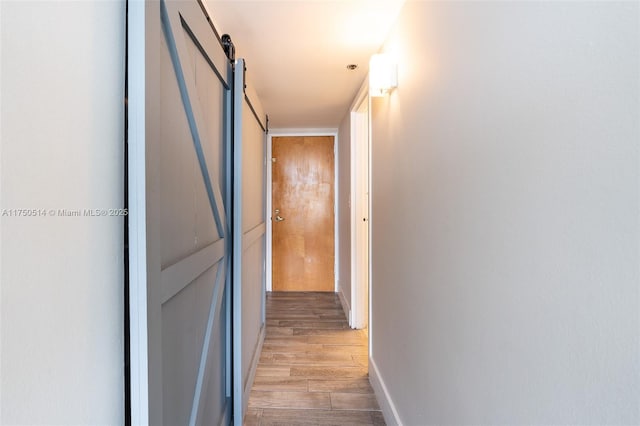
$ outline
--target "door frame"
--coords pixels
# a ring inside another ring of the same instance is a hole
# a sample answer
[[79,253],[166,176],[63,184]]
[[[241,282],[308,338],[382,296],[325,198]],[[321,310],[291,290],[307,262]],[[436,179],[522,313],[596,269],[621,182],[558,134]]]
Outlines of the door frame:
[[[351,306],[350,327],[356,329],[362,329],[370,325],[370,304],[371,264],[370,260],[371,210],[370,170],[371,166],[370,158],[371,146],[371,103],[369,95],[367,80],[366,79],[350,109],[350,202],[351,206],[350,217],[351,223],[350,230],[351,242],[350,246],[351,252],[350,260],[351,266]],[[357,231],[361,228],[361,211],[358,207],[368,191],[366,210],[366,245],[361,240],[362,235]],[[359,184],[363,179],[366,183],[367,191],[362,192],[362,188]],[[366,255],[366,264],[359,264],[358,259]],[[364,139],[360,130],[363,126],[367,128]],[[366,275],[366,281],[359,280],[360,275]],[[367,146],[367,150],[358,149],[358,146]],[[366,112],[359,111],[366,104]],[[360,169],[364,166],[364,170]]]
[[269,129],[267,140],[267,148],[266,183],[267,187],[266,202],[266,276],[266,292],[272,292],[272,219],[272,161],[268,161],[272,158],[272,137],[317,136],[331,136],[335,139],[333,148],[334,152],[334,292],[338,292],[339,261],[338,250],[339,245],[338,222],[338,206],[337,202],[338,198],[338,169],[337,164],[338,129],[332,128],[311,128],[307,129],[303,128],[299,129],[293,128]]

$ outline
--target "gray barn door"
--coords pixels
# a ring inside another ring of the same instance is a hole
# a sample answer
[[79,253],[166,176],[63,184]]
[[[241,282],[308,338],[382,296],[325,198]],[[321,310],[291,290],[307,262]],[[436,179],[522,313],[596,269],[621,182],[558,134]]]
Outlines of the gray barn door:
[[238,59],[235,66],[234,91],[233,208],[234,213],[232,229],[233,243],[233,350],[234,367],[233,374],[234,419],[241,419],[233,423],[240,425],[245,413],[265,334],[266,234],[266,145],[267,117],[263,110],[259,99],[250,82],[246,80],[247,74],[244,59]]
[[230,231],[227,222],[229,204],[230,120],[232,69],[219,40],[208,21],[206,13],[197,1],[163,1],[129,1],[129,167],[131,342],[131,403],[133,424],[168,425],[213,425],[228,424],[231,416],[230,333]]

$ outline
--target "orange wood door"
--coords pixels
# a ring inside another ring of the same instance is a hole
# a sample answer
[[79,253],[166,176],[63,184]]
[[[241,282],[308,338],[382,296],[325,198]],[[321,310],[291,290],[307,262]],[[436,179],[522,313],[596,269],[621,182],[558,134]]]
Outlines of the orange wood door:
[[334,291],[334,136],[329,136],[272,137],[272,156],[275,160],[272,165],[272,287],[274,291]]

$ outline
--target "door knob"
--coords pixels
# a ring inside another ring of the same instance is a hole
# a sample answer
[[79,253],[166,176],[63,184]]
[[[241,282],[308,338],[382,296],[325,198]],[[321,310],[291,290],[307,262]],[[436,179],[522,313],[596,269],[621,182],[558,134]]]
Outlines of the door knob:
[[278,215],[276,215],[275,220],[276,222],[280,222],[285,220],[286,219]]

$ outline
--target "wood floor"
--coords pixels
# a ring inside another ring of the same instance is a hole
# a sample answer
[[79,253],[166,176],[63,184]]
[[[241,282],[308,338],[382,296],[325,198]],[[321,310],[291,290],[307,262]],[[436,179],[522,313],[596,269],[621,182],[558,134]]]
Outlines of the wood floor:
[[323,293],[275,292],[268,294],[266,303],[267,309],[266,336],[244,422],[246,426],[291,425],[386,425],[368,379],[367,335],[364,330],[350,330],[336,293]]

